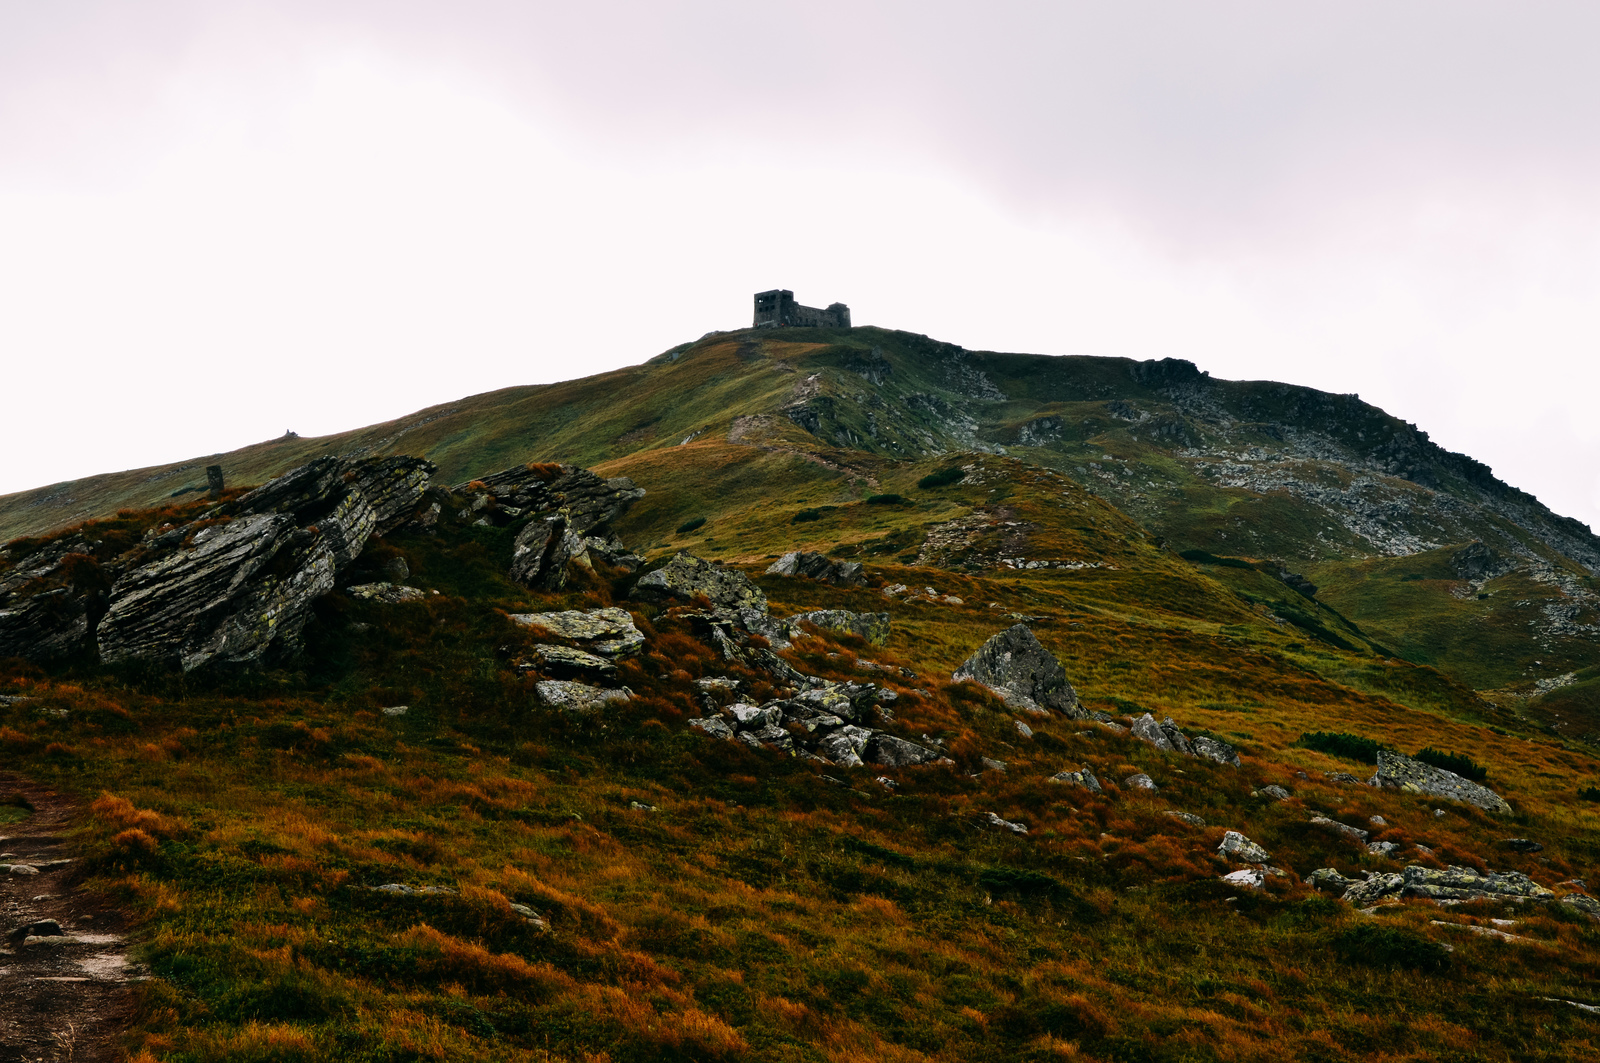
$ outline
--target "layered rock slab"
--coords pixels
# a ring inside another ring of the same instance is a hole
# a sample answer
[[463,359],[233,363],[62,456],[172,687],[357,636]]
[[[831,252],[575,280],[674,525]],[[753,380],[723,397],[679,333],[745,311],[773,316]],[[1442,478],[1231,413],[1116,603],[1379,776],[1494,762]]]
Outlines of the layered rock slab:
[[1377,771],[1370,781],[1370,785],[1396,789],[1405,792],[1444,798],[1470,804],[1492,813],[1509,814],[1513,811],[1509,804],[1495,791],[1444,769],[1438,768],[1389,750],[1380,750],[1377,755],[1378,764]]

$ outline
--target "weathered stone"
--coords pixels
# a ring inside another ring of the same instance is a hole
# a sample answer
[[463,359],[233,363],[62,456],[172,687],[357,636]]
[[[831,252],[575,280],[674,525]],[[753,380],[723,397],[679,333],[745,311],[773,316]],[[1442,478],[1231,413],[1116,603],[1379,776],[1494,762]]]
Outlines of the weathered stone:
[[1264,888],[1266,874],[1262,870],[1247,868],[1228,873],[1220,876],[1221,880],[1232,886],[1243,888],[1258,889]]
[[105,611],[110,577],[91,555],[93,547],[75,532],[48,544],[21,558],[14,566],[0,574],[0,657],[16,656],[45,661],[91,648],[97,624]]
[[1030,712],[1045,713],[1053,709],[1073,718],[1085,718],[1087,714],[1081,705],[1059,662],[1042,646],[1029,628],[1020,623],[993,636],[958,668],[952,677],[956,682],[972,678],[1003,698],[1008,706]]
[[1151,714],[1147,713],[1133,721],[1131,729],[1133,736],[1149,743],[1164,752],[1178,752],[1164,730]]
[[1503,839],[1500,844],[1504,848],[1523,853],[1534,853],[1542,851],[1544,847],[1541,843],[1523,838]]
[[1050,777],[1050,781],[1078,786],[1095,793],[1102,793],[1102,787],[1089,766],[1085,765],[1078,771],[1062,771]]
[[924,765],[940,758],[940,753],[892,735],[879,733],[869,743],[865,759],[873,763],[889,767],[903,767]]
[[686,553],[678,553],[667,565],[648,574],[635,583],[630,595],[638,599],[657,602],[691,602],[698,596],[705,596],[717,609],[734,611],[751,608],[759,613],[767,613],[767,597],[740,571],[710,563]]
[[459,892],[451,887],[433,886],[427,886],[415,887],[397,882],[369,888],[374,892],[381,892],[399,896],[420,896],[455,895]]
[[7,935],[7,939],[11,944],[16,945],[31,937],[57,937],[64,936],[64,932],[59,922],[53,919],[44,919],[35,921],[18,926]]
[[566,513],[533,518],[519,533],[513,544],[513,557],[510,573],[512,579],[535,589],[553,591],[566,586],[570,564],[590,565],[584,538],[574,530]]
[[861,727],[847,726],[824,737],[818,744],[817,749],[819,753],[837,765],[844,767],[858,767],[864,764],[862,756],[873,733]]
[[604,689],[570,681],[546,680],[536,683],[536,689],[540,698],[548,706],[571,712],[588,712],[602,709],[610,705],[625,702],[632,696],[626,688],[614,689]]
[[1023,720],[1014,720],[1014,725],[1021,736],[1025,738],[1032,738],[1034,732]]
[[1547,900],[1555,897],[1554,891],[1539,885],[1522,873],[1513,871],[1481,873],[1471,868],[1450,866],[1442,870],[1415,865],[1404,868],[1402,889],[1405,895],[1440,900],[1515,899]]
[[1309,821],[1313,824],[1341,834],[1364,845],[1369,837],[1369,832],[1322,816],[1315,816]]
[[1231,744],[1206,736],[1196,736],[1190,743],[1194,755],[1226,766],[1239,767],[1240,761],[1237,752]]
[[1559,898],[1559,904],[1584,913],[1592,918],[1600,920],[1600,901],[1583,894],[1569,894]]
[[647,640],[637,627],[631,614],[620,608],[609,607],[592,610],[513,614],[508,619],[521,626],[542,628],[559,637],[591,643],[590,649],[599,655],[614,659],[631,655],[641,648]]
[[393,706],[383,707],[379,710],[383,715],[391,717],[400,717],[408,714],[410,710],[408,705]]
[[1358,880],[1346,878],[1334,869],[1330,868],[1321,868],[1310,873],[1306,878],[1306,882],[1314,888],[1323,891],[1343,895],[1352,885],[1356,884]]
[[386,604],[398,604],[420,600],[428,596],[425,592],[417,588],[385,582],[380,582],[353,586],[346,588],[346,593],[357,598],[376,601]]
[[986,812],[981,819],[982,824],[995,829],[1004,830],[1018,834],[1028,834],[1028,827],[1018,822],[1005,820],[992,812]]
[[1227,831],[1218,847],[1219,853],[1236,860],[1252,863],[1265,863],[1271,858],[1268,852],[1238,831]]
[[1324,772],[1324,778],[1332,782],[1360,785],[1363,781],[1355,775],[1344,772],[1331,771],[1329,772]]
[[388,578],[390,582],[402,583],[411,576],[411,572],[408,562],[402,557],[397,556],[391,558],[382,565],[382,571]]
[[806,552],[791,552],[784,555],[765,570],[765,574],[789,577],[805,577],[842,586],[860,586],[866,581],[862,564],[854,562],[833,562],[821,554]]
[[1181,754],[1190,756],[1194,755],[1189,741],[1171,717],[1167,717],[1160,723],[1160,729],[1173,750]]
[[1366,847],[1368,854],[1383,857],[1387,857],[1402,847],[1398,843],[1390,841],[1368,842]]
[[628,511],[646,493],[627,478],[605,479],[588,470],[572,465],[531,463],[512,468],[454,488],[456,493],[470,493],[481,490],[502,510],[508,508],[538,517],[563,512],[577,534],[585,536],[602,531]]
[[1398,873],[1380,873],[1370,875],[1366,882],[1355,882],[1347,888],[1343,895],[1343,899],[1358,907],[1367,906],[1382,900],[1398,897],[1404,885],[1404,877]]
[[826,630],[857,635],[874,645],[885,645],[890,633],[890,617],[888,613],[858,613],[846,610],[817,610],[803,613],[787,618],[789,623],[809,622]]
[[1122,784],[1124,788],[1133,789],[1140,789],[1154,791],[1158,789],[1152,778],[1147,774],[1139,773],[1127,777]]
[[611,661],[580,649],[547,644],[536,644],[534,651],[534,658],[539,668],[547,674],[562,678],[578,678],[604,680],[615,678],[617,668]]
[[1207,824],[1202,817],[1188,812],[1173,810],[1167,810],[1163,814],[1181,821],[1192,826],[1199,827],[1203,827]]
[[734,730],[722,719],[715,717],[691,719],[688,722],[689,726],[697,728],[714,737],[729,739],[734,738]]
[[997,771],[1003,773],[1006,771],[1006,763],[1001,761],[986,757],[980,757],[980,762],[984,771]]
[[1291,795],[1285,788],[1276,784],[1270,784],[1255,792],[1261,796],[1267,797],[1275,801],[1282,801],[1290,799]]
[[1372,785],[1398,789],[1404,792],[1458,800],[1495,813],[1510,814],[1512,810],[1505,800],[1492,790],[1455,774],[1388,750],[1379,750],[1378,755],[1378,769],[1371,781]]

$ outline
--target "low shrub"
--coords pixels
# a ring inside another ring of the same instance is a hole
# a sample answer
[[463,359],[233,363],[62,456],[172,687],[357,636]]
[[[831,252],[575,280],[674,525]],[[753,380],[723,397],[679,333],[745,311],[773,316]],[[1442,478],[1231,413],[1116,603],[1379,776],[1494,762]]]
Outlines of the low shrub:
[[959,467],[947,467],[921,478],[916,485],[921,489],[932,489],[951,485],[959,482],[965,478],[965,471]]
[[1179,556],[1194,563],[1215,565],[1233,568],[1248,569],[1253,567],[1250,563],[1238,558],[1215,555],[1203,550],[1195,549],[1187,549],[1180,552]]
[[708,521],[703,517],[698,517],[685,522],[676,528],[676,534],[684,534],[695,530],[705,525]]
[[864,500],[870,505],[895,505],[908,504],[910,500],[901,495],[895,493],[873,494]]
[[1467,755],[1437,750],[1428,746],[1416,753],[1413,758],[1437,768],[1448,771],[1475,782],[1481,783],[1486,780],[1488,772],[1486,767],[1478,764]]
[[1369,764],[1376,764],[1378,751],[1389,747],[1375,740],[1348,733],[1311,732],[1303,733],[1294,745]]
[[1581,800],[1593,802],[1600,802],[1600,788],[1591,786],[1577,791],[1576,797]]
[[808,508],[798,511],[792,519],[791,523],[799,523],[816,521],[821,519],[822,515],[821,510]]
[[1342,932],[1333,939],[1333,950],[1344,962],[1390,968],[1399,967],[1428,972],[1438,972],[1448,968],[1449,952],[1443,945],[1409,929],[1363,924]]

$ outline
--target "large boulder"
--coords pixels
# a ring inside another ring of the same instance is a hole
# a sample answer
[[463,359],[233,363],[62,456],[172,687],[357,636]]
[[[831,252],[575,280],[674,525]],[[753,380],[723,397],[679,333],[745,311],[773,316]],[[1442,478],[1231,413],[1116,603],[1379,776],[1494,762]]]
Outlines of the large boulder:
[[637,627],[631,614],[620,608],[608,607],[584,611],[577,610],[509,615],[509,619],[520,626],[541,628],[558,637],[587,643],[590,651],[601,656],[614,659],[635,654],[646,642],[645,636]]
[[861,586],[866,582],[863,564],[856,562],[835,562],[818,553],[808,552],[791,552],[784,555],[765,570],[765,574],[792,577],[801,576],[841,586]]
[[890,632],[890,616],[887,612],[875,613],[858,613],[846,610],[816,610],[795,615],[786,619],[789,623],[808,622],[827,630],[841,633],[857,635],[874,645],[882,646],[887,642]]
[[108,608],[95,633],[103,661],[161,660],[191,670],[211,662],[252,663],[295,652],[315,599],[333,589],[338,573],[359,555],[368,540],[408,520],[424,490],[433,464],[416,458],[395,457],[354,461],[326,458],[304,465],[223,506],[193,524],[148,535],[139,562],[122,573],[110,590]]
[[1358,906],[1390,898],[1413,897],[1445,902],[1458,902],[1479,900],[1552,902],[1558,900],[1554,891],[1538,884],[1520,872],[1480,872],[1471,868],[1452,866],[1440,869],[1411,864],[1398,873],[1371,874],[1367,881],[1350,884],[1342,898]]
[[1059,661],[1044,648],[1026,625],[1020,623],[993,636],[959,667],[951,676],[955,681],[974,680],[989,688],[1004,699],[1008,706],[1024,711],[1045,713],[1053,709],[1073,718],[1087,717]]
[[1380,750],[1377,755],[1378,761],[1377,771],[1370,781],[1371,785],[1397,789],[1405,792],[1460,801],[1494,813],[1509,814],[1513,811],[1508,803],[1493,790],[1446,770],[1432,766],[1389,750]]
[[631,592],[632,598],[664,604],[692,602],[697,597],[705,597],[715,609],[733,612],[750,608],[765,615],[768,607],[766,595],[740,571],[709,562],[686,553],[679,553],[666,565],[646,575],[636,582]]

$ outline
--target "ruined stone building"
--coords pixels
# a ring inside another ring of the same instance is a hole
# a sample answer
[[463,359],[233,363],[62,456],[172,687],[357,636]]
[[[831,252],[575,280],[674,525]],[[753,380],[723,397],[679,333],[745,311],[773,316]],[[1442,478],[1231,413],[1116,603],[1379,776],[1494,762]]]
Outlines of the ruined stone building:
[[849,307],[841,303],[834,303],[823,309],[803,306],[796,303],[792,292],[787,290],[772,290],[754,294],[754,328],[793,326],[845,328],[851,327]]

